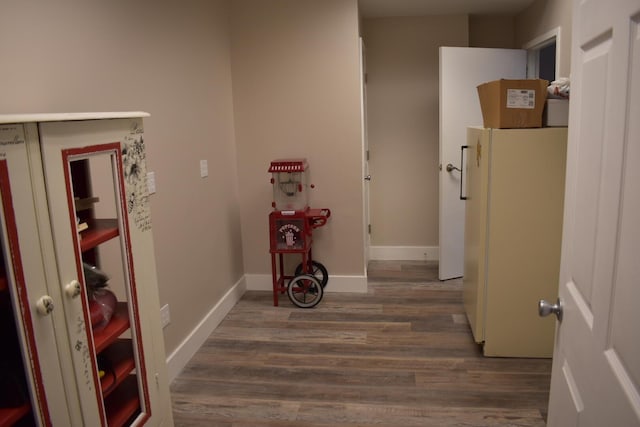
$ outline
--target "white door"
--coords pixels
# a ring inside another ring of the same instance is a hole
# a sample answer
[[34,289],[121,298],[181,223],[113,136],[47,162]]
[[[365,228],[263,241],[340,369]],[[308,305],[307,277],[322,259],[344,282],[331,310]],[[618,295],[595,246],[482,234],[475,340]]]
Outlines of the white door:
[[[526,51],[522,50],[446,47],[440,47],[440,85],[439,89],[440,113],[439,161],[440,165],[439,194],[439,280],[445,280],[462,276],[464,268],[464,201],[460,199],[461,171],[461,148],[466,142],[466,127],[471,126],[481,126],[483,122],[476,87],[482,83],[502,78],[513,79],[526,78]],[[448,163],[457,168],[447,171]]]
[[364,271],[366,276],[368,262],[370,258],[370,206],[369,202],[370,194],[370,184],[371,176],[369,172],[369,151],[367,127],[367,103],[366,80],[366,63],[365,48],[362,37],[360,39],[360,66],[361,88],[361,121],[362,143],[362,152],[363,192],[363,207],[364,217],[363,221],[364,227]]
[[640,0],[573,0],[572,78],[569,142],[562,256],[559,293],[564,309],[563,318],[557,327],[549,410],[549,427],[577,426],[640,426],[640,311],[637,306],[640,299],[640,188],[640,43]]

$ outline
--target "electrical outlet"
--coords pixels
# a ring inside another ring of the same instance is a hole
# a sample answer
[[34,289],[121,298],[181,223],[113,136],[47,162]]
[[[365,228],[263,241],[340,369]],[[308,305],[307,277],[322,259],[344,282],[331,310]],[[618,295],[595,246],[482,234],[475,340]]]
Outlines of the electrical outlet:
[[160,310],[162,328],[165,328],[170,322],[170,314],[169,305],[165,304]]

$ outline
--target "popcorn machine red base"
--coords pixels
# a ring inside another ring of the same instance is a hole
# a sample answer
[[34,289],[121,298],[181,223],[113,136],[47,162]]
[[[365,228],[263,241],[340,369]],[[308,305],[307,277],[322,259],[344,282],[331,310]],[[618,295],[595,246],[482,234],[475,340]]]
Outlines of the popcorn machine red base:
[[[312,209],[307,206],[307,192],[306,175],[308,171],[308,165],[305,159],[285,159],[273,161],[269,169],[273,176],[271,180],[274,190],[273,212],[269,214],[270,249],[272,269],[273,295],[274,306],[278,306],[278,296],[286,292],[292,303],[300,308],[310,308],[316,306],[323,298],[323,290],[328,281],[328,273],[325,267],[312,258],[313,230],[325,225],[331,214],[330,209]],[[302,258],[293,275],[285,275],[284,254],[299,254]]]

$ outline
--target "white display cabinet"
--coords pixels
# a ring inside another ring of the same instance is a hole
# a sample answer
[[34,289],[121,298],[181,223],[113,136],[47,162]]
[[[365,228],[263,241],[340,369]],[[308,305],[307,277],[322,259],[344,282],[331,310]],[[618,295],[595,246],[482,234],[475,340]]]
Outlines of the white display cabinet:
[[0,116],[0,183],[2,224],[0,228],[2,264],[0,268],[0,337],[6,350],[0,359],[0,426],[17,425],[121,426],[132,425],[172,425],[172,419],[159,307],[150,211],[146,181],[145,145],[142,120],[146,112]]

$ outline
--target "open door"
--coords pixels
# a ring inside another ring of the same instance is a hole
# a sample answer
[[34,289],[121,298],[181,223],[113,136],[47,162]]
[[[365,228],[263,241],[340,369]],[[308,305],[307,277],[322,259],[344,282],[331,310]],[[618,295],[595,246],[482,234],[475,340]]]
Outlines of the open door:
[[369,170],[369,151],[367,127],[367,102],[366,79],[366,67],[365,46],[362,38],[359,39],[360,54],[360,58],[361,118],[362,146],[362,162],[363,184],[363,208],[364,216],[363,220],[364,228],[364,274],[367,275],[367,266],[370,259],[370,201],[370,184],[371,176]]
[[563,314],[557,328],[550,398],[548,425],[552,427],[579,426],[640,426],[640,342],[637,329],[640,322],[640,287],[638,283],[640,276],[640,191],[637,186],[640,181],[640,56],[640,2],[633,0],[573,0],[572,79],[563,243],[558,304],[541,307]]
[[482,126],[483,122],[476,87],[482,83],[502,78],[513,79],[524,79],[526,75],[527,52],[523,50],[449,47],[440,47],[440,85],[439,90],[440,114],[439,160],[440,164],[439,193],[439,280],[445,280],[462,276],[464,268],[464,229],[465,205],[460,196],[462,181],[461,146],[466,144],[466,130],[468,126]]

